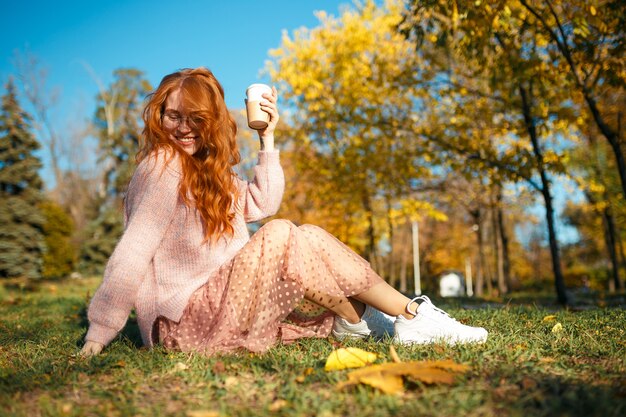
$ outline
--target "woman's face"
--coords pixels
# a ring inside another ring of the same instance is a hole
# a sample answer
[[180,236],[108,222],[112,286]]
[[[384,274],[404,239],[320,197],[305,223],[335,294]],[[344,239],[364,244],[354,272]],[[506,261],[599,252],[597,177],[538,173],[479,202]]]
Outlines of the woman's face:
[[196,142],[199,138],[198,133],[190,124],[189,115],[185,113],[182,102],[182,94],[179,88],[168,95],[165,105],[165,108],[162,120],[162,125],[164,129],[168,134],[169,139],[177,143],[187,154],[192,155],[198,150],[198,146]]

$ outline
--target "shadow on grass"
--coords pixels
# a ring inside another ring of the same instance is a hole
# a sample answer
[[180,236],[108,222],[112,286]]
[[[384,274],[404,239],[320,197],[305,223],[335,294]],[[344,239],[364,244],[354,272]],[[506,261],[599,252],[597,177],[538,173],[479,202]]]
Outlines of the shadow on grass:
[[[106,374],[119,366],[120,354],[101,355],[90,360],[78,358],[75,353],[83,346],[88,327],[87,311],[84,307],[77,312],[70,326],[74,328],[78,327],[83,330],[81,336],[75,341],[76,351],[70,355],[56,355],[51,351],[55,348],[50,346],[50,352],[41,354],[31,354],[27,357],[22,354],[16,353],[21,360],[26,362],[27,366],[20,365],[0,369],[0,392],[6,393],[27,392],[35,390],[55,390],[72,383],[75,379],[77,374],[81,373],[94,375],[99,374]],[[58,329],[50,320],[43,320],[10,335],[10,339],[2,342],[7,346],[15,346],[22,341],[27,341],[31,344],[38,344],[44,341]],[[137,349],[143,346],[138,325],[134,314],[128,321],[125,327],[116,340],[123,339],[113,343],[124,343],[130,347]]]
[[570,381],[558,376],[546,376],[534,380],[526,378],[508,390],[506,387],[494,388],[491,393],[496,408],[504,408],[508,410],[515,410],[524,415],[567,416],[595,416],[602,417],[626,415],[626,379],[615,381],[611,384],[589,383],[578,381]]
[[[137,349],[141,348],[143,344],[139,327],[134,313],[130,315],[130,316],[125,326],[118,337],[126,338]],[[87,308],[83,307],[79,314],[80,321],[79,322],[79,326],[84,330],[81,336],[76,342],[76,346],[80,347],[84,344],[84,340],[88,330],[89,324],[87,316]]]

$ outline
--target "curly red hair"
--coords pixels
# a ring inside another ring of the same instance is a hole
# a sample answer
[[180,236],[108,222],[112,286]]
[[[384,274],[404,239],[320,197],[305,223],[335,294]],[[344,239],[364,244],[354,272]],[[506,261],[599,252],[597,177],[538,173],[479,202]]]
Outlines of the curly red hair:
[[[233,168],[241,159],[236,140],[237,126],[225,103],[223,88],[210,70],[201,67],[194,69],[183,69],[164,77],[156,90],[148,96],[148,101],[143,112],[144,127],[140,149],[136,158],[138,163],[160,149],[168,149],[170,157],[179,154],[182,167],[182,177],[179,192],[182,199],[188,207],[196,209],[204,222],[205,240],[215,240],[224,235],[232,235],[234,230],[232,224],[234,216],[233,207],[237,193],[236,177]],[[200,136],[196,139],[197,151],[190,156],[171,141],[162,126],[162,121],[166,100],[171,93],[180,89],[185,112],[190,115],[190,122]]]

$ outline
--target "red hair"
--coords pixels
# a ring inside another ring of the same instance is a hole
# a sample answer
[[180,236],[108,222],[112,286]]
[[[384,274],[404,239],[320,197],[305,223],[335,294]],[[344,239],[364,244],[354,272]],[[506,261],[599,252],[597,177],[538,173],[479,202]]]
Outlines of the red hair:
[[[177,153],[180,157],[182,168],[182,176],[179,193],[186,206],[197,210],[204,221],[205,240],[216,240],[223,235],[232,235],[234,231],[232,224],[234,217],[233,206],[237,193],[236,178],[233,168],[241,159],[236,140],[237,127],[225,104],[223,89],[211,71],[201,67],[194,69],[184,69],[165,76],[156,90],[148,96],[148,101],[143,112],[144,127],[140,149],[136,158],[138,163],[160,149],[168,149],[171,158]],[[180,90],[184,107],[190,118],[190,123],[198,133],[196,141],[196,153],[189,155],[172,141],[162,126],[163,113],[168,96],[176,90]]]

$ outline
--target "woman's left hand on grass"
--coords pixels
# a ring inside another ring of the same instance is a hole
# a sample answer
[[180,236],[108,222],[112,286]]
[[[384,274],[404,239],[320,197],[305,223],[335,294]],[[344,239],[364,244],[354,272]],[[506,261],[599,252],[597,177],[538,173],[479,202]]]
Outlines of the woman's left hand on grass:
[[104,347],[104,345],[100,343],[91,341],[86,341],[86,342],[83,347],[79,353],[81,356],[85,357],[94,356],[100,354]]

